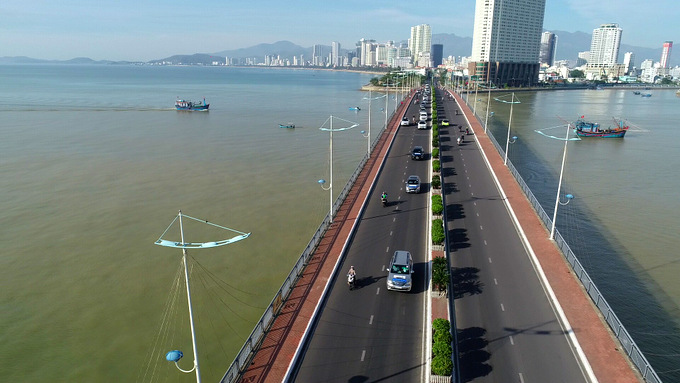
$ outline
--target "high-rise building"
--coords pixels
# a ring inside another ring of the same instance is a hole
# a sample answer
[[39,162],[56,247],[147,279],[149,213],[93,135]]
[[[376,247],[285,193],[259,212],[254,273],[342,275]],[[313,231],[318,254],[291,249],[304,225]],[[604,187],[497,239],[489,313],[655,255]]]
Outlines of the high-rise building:
[[433,44],[431,48],[432,66],[436,68],[437,67],[441,65],[442,65],[443,57],[443,45],[441,44]]
[[324,59],[323,46],[318,44],[314,44],[313,47],[312,61],[312,65],[318,66],[322,66],[323,64]]
[[539,63],[544,64],[550,67],[553,66],[555,58],[556,50],[557,37],[554,33],[546,31],[541,36],[541,42],[539,54]]
[[337,67],[341,66],[342,64],[340,53],[341,44],[338,42],[334,41],[332,42],[331,53],[331,65]]
[[625,72],[624,64],[618,64],[618,60],[622,30],[616,23],[602,24],[600,27],[593,30],[589,59],[586,69],[586,78],[593,79],[612,80],[617,78]]
[[508,84],[513,86],[534,84],[538,81],[539,67],[538,61],[545,8],[545,0],[476,0],[474,29],[471,61],[468,68],[470,73],[474,74],[479,81],[486,82],[490,80],[495,83],[502,84]]
[[669,66],[670,57],[673,43],[672,41],[665,41],[663,45],[662,55],[660,60],[661,68],[668,68]]
[[409,48],[411,52],[411,56],[415,64],[421,55],[421,53],[430,52],[431,44],[431,30],[430,25],[426,24],[423,24],[411,27],[411,36],[409,40]]
[[589,65],[596,65],[603,66],[616,64],[618,59],[622,30],[617,24],[602,24],[600,27],[593,30],[589,60]]
[[633,52],[626,52],[624,55],[624,62],[623,62],[625,70],[625,74],[630,74],[633,69],[635,65],[634,60],[635,60],[635,56]]
[[364,39],[362,38],[357,44],[357,48],[359,60],[361,66],[371,66],[376,65],[375,63],[376,47],[375,40]]

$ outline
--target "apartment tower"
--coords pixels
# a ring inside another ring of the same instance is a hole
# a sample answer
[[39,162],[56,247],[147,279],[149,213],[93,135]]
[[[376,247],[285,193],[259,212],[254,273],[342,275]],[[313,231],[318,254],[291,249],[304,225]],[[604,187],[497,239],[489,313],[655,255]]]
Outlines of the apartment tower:
[[549,67],[553,66],[555,58],[556,50],[557,37],[554,33],[546,31],[541,36],[541,42],[539,54],[539,63],[547,65]]
[[496,84],[507,84],[511,86],[531,85],[538,82],[540,45],[545,9],[545,0],[476,0],[472,53],[468,69],[481,82],[491,81]]
[[423,24],[411,27],[411,36],[409,40],[409,47],[411,54],[412,59],[414,64],[418,62],[419,58],[426,53],[429,55],[431,44],[431,30],[430,25],[426,24]]

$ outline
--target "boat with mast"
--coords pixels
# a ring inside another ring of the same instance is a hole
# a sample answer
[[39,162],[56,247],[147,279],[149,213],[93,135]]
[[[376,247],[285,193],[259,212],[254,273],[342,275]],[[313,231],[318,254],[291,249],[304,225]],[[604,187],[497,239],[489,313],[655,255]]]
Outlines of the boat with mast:
[[205,98],[203,98],[203,101],[196,102],[179,99],[176,100],[175,105],[177,111],[208,111],[210,104],[207,104]]
[[598,123],[585,120],[585,116],[581,116],[574,124],[574,132],[580,137],[590,137],[613,138],[623,138],[630,127],[625,124],[623,120],[614,119],[616,126],[603,129]]
[[[196,382],[201,383],[200,372],[196,342],[196,337],[190,287],[189,278],[189,273],[187,265],[187,249],[201,249],[217,247],[226,245],[240,241],[249,237],[251,233],[246,233],[242,232],[183,214],[180,209],[178,214],[155,243],[156,245],[182,249],[182,258],[186,288],[192,343],[194,358],[193,367],[189,370],[182,369],[178,363],[183,356],[183,352],[179,350],[175,350],[169,351],[166,355],[166,360],[173,362],[179,370],[185,373],[196,372]],[[186,242],[184,237],[183,218],[189,219],[225,230],[239,234],[227,239],[208,242]],[[163,238],[168,231],[179,220],[180,240],[168,240]]]

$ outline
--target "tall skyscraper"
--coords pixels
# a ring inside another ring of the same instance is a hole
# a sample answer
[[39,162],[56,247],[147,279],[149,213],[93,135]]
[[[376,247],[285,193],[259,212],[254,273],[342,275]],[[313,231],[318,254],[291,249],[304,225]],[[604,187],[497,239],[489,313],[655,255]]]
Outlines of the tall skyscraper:
[[409,40],[409,47],[414,64],[422,54],[420,53],[430,52],[431,42],[431,30],[430,25],[426,24],[423,24],[411,27],[411,36]]
[[318,66],[322,66],[323,64],[324,59],[323,46],[318,44],[314,44],[313,47],[312,61],[312,65]]
[[660,60],[661,68],[668,68],[673,42],[671,41],[665,41],[663,45],[662,55]]
[[541,36],[541,42],[539,54],[539,64],[545,64],[548,66],[553,66],[555,57],[556,49],[557,37],[554,33],[546,31]]
[[633,52],[626,52],[624,55],[624,62],[623,62],[625,70],[625,74],[630,74],[633,69],[635,65],[634,60],[635,62],[635,56]]
[[471,61],[468,68],[481,82],[487,82],[487,76],[492,82],[500,84],[521,85],[530,85],[538,82],[540,44],[545,10],[545,0],[476,0],[474,29]]
[[441,44],[433,44],[431,49],[432,55],[432,66],[436,68],[440,65],[442,65],[443,57],[443,45]]
[[338,42],[334,41],[332,42],[331,57],[331,65],[337,67],[342,66],[342,61],[340,57],[340,52],[341,44]]
[[618,59],[622,30],[617,24],[602,24],[600,27],[593,30],[589,60],[589,65],[596,66],[594,65],[603,66],[612,65],[617,63]]

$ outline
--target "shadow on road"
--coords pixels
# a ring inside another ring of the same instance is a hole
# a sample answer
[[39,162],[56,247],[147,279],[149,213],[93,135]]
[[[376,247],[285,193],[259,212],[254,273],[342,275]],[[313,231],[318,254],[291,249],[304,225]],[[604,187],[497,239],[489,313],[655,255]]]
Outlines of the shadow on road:
[[381,280],[382,279],[386,278],[386,274],[385,276],[379,276],[377,277],[369,276],[361,278],[357,278],[354,289],[360,289],[364,287],[367,287]]
[[457,331],[461,381],[468,382],[480,377],[488,375],[492,371],[492,367],[486,363],[490,358],[490,353],[485,349],[488,343],[484,337],[486,333],[485,328],[475,327],[471,327]]
[[[462,204],[448,204],[446,208],[447,219],[450,220],[462,219],[465,218],[465,215]],[[452,184],[452,188],[456,188],[455,184],[456,183]],[[450,235],[451,241],[455,239]],[[457,240],[461,240],[458,237]],[[457,190],[452,191],[458,191]],[[467,238],[464,239],[467,240]],[[454,233],[449,233],[452,234]]]
[[467,236],[467,229],[457,228],[458,229],[453,229],[449,231],[449,247],[452,251],[456,251],[456,250],[465,248],[469,248],[470,246],[469,240]]
[[475,267],[466,267],[458,268],[454,267],[451,271],[453,283],[453,287],[454,299],[456,299],[472,295],[481,294],[484,286],[484,285],[481,281],[480,283],[478,274],[480,270]]

